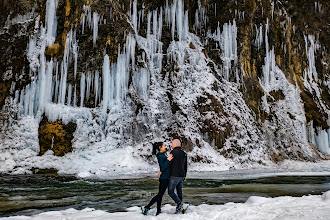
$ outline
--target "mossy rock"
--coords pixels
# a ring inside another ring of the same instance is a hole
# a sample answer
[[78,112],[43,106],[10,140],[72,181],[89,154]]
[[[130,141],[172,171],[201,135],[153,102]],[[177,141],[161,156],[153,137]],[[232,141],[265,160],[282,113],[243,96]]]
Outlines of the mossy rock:
[[[218,149],[222,149],[225,143],[227,138],[231,135],[232,129],[230,124],[219,124],[215,122],[213,118],[208,118],[204,120],[203,121],[201,132],[204,134],[208,133],[207,138],[207,140],[204,140],[210,143],[214,143],[214,146]],[[218,116],[223,116],[228,117],[227,112],[223,111],[223,107],[220,101],[218,100],[213,96],[209,94],[205,94],[205,96],[202,96],[198,98],[199,107],[199,111],[202,115],[210,111],[215,113]],[[204,104],[207,103],[209,104]],[[224,127],[225,129],[222,128]]]
[[73,138],[73,134],[76,129],[76,124],[71,122],[66,125],[62,123],[60,119],[54,122],[50,122],[45,116],[40,123],[38,131],[40,149],[39,156],[43,155],[46,151],[51,150],[53,151],[55,156],[63,156],[67,153],[72,152],[73,148],[71,142]]
[[316,127],[320,127],[323,129],[328,129],[329,127],[329,125],[327,123],[327,117],[326,113],[319,109],[317,105],[313,99],[313,95],[311,94],[307,91],[302,91],[301,93],[301,97],[304,103],[305,114],[306,116],[307,122],[313,121],[313,126]]
[[37,168],[33,168],[30,170],[34,173],[32,174],[51,174],[55,175],[53,174],[58,174],[58,170],[54,168],[42,169]]
[[191,161],[195,163],[200,163],[200,162],[209,164],[213,162],[207,158],[199,156],[200,155],[197,155],[193,157],[192,156]]
[[283,94],[282,90],[278,90],[276,91],[272,91],[269,93],[276,101],[283,100],[285,99],[285,95]]
[[259,82],[256,78],[252,78],[248,77],[244,79],[244,83],[241,87],[240,89],[243,94],[243,98],[250,109],[254,111],[257,120],[261,119],[262,123],[267,117],[267,113],[265,111],[261,110],[261,99],[264,94],[264,92]]
[[58,53],[60,49],[60,47],[59,43],[56,43],[50,46],[45,49],[45,54],[50,56],[52,57]]
[[170,136],[172,139],[170,140],[178,139],[180,140],[182,149],[189,152],[190,150],[191,152],[194,146],[194,143],[189,139],[181,134],[175,129],[174,129],[170,132]]

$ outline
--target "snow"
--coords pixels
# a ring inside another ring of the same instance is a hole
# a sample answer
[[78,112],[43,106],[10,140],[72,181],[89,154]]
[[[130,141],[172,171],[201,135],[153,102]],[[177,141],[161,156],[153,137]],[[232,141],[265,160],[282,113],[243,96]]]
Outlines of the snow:
[[[301,92],[298,85],[294,85],[289,82],[280,68],[276,63],[274,47],[271,49],[268,40],[269,36],[269,24],[267,19],[265,30],[265,43],[266,55],[264,59],[264,64],[262,68],[263,76],[258,80],[265,93],[262,99],[262,106],[266,112],[275,114],[278,119],[280,129],[282,126],[284,132],[288,127],[292,127],[293,135],[287,138],[295,137],[291,144],[293,148],[300,151],[301,149],[306,154],[311,156],[315,155],[309,144],[307,129],[307,122],[304,109],[303,102],[300,96]],[[269,93],[273,91],[280,91],[284,96],[284,100],[276,100]],[[273,122],[266,120],[265,124],[269,127],[270,130],[274,127]],[[294,120],[290,119],[288,113],[294,116]],[[272,103],[266,100],[268,99],[273,99]],[[275,143],[274,146],[282,145],[278,143]],[[275,132],[274,131],[270,131],[272,136]]]
[[50,211],[31,216],[13,216],[0,219],[17,220],[30,219],[37,220],[41,220],[45,219],[49,220],[56,219],[114,219],[119,220],[134,219],[138,220],[151,219],[174,219],[182,220],[201,219],[210,219],[214,220],[219,219],[223,220],[242,219],[260,220],[263,219],[287,219],[312,220],[316,219],[321,220],[329,219],[330,215],[329,204],[330,206],[330,190],[320,195],[310,195],[299,197],[284,196],[272,198],[253,196],[249,197],[245,203],[234,203],[230,202],[223,205],[213,205],[203,204],[196,206],[190,205],[187,211],[184,215],[180,214],[173,214],[175,211],[175,207],[168,204],[163,205],[162,212],[159,216],[155,216],[156,209],[154,208],[150,210],[148,216],[142,215],[139,207],[134,206],[134,207],[127,208],[127,212],[119,212],[111,213],[101,210],[97,210],[90,208],[86,208],[82,210],[77,210],[72,208],[60,211]]
[[[321,95],[322,91],[318,83],[319,79],[318,80],[318,75],[315,64],[315,52],[321,48],[321,46],[312,34],[307,36],[309,37],[305,36],[305,47],[308,60],[308,64],[306,69],[304,70],[303,77],[303,82],[305,87],[311,94],[315,94],[314,99],[315,103],[330,117],[330,112],[327,106],[323,103]],[[330,154],[329,131],[324,130],[320,127],[316,127],[316,133],[312,121],[309,126],[309,132],[310,130],[309,137],[310,137],[309,141],[316,145],[319,150],[324,153]],[[327,122],[329,123],[329,119]]]

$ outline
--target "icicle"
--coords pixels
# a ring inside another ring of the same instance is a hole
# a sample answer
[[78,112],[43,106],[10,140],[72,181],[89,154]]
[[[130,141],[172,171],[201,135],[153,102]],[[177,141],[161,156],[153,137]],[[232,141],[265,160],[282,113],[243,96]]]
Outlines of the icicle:
[[175,28],[175,24],[176,8],[176,2],[175,0],[171,6],[171,23],[172,25],[171,30],[172,36],[172,40],[174,40]]
[[318,133],[315,138],[316,144],[318,148],[321,152],[330,154],[329,138],[328,134],[329,130],[328,128],[328,133],[326,130],[322,130],[319,126],[317,129],[317,133]]
[[116,86],[116,93],[115,97],[116,103],[120,104],[121,102],[122,101],[126,99],[126,96],[128,84],[128,75],[126,58],[125,54],[120,54],[118,57],[117,64],[115,84]]
[[76,90],[76,86],[75,84],[74,92],[73,105],[75,108],[77,105],[77,99]]
[[150,78],[150,74],[148,70],[144,68],[141,68],[139,71],[134,73],[133,78],[133,83],[135,87],[136,88],[139,95],[145,100],[149,99],[148,98],[149,84]]
[[61,64],[61,77],[60,84],[59,103],[64,104],[65,102],[66,91],[67,83],[67,76],[69,61],[69,54],[71,42],[72,36],[72,31],[71,31],[67,34],[66,45],[62,63]]
[[195,20],[194,29],[196,32],[199,27],[200,27],[198,14],[198,10],[196,10],[195,15]]
[[188,21],[189,23],[188,18],[188,11],[186,11],[185,14],[183,24],[183,40],[186,40],[189,33],[189,26]]
[[109,56],[107,55],[105,55],[102,69],[103,81],[103,95],[102,110],[102,114],[105,115],[106,115],[109,104],[110,92],[110,65]]
[[255,44],[258,48],[259,51],[263,42],[263,29],[261,24],[258,30],[257,26],[255,26],[256,30],[256,35]]
[[[84,34],[85,23],[87,23],[89,27],[90,29],[91,27],[91,9],[89,5],[85,6],[87,5],[83,5],[83,7],[84,13],[81,21],[82,29],[82,34]],[[86,21],[87,18],[87,22]]]
[[143,2],[142,4],[142,10],[141,14],[142,20],[141,22],[143,22],[144,14],[144,9],[145,7]]
[[167,26],[169,26],[171,22],[171,8],[168,3],[168,0],[166,0],[165,9],[165,21]]
[[[305,35],[305,44],[306,52],[308,59],[308,69],[304,71],[304,79],[307,79],[306,74],[311,82],[312,81],[314,77],[315,81],[318,81],[318,77],[315,65],[315,57],[314,52],[315,52],[317,48],[314,43],[315,37],[311,35],[309,35],[307,41],[307,37]],[[309,49],[308,47],[308,42],[309,40],[310,45]]]
[[86,101],[88,101],[90,94],[92,82],[92,76],[90,71],[88,71],[86,81],[86,85],[87,83],[86,88]]
[[19,95],[20,93],[17,89],[15,92],[15,97],[13,102],[13,106],[17,106],[18,108]]
[[141,21],[142,18],[141,17],[142,12],[143,11],[139,10],[138,15],[138,24],[137,33],[140,29]]
[[154,10],[153,13],[152,17],[153,15],[153,33],[156,37],[158,31],[157,30],[157,24],[158,26],[157,17],[158,17],[157,14],[157,10]]
[[[73,43],[72,47],[73,51],[72,52],[74,56],[74,78],[76,79],[77,70],[78,54],[78,46],[76,42],[77,41],[74,40]],[[75,34],[77,33],[74,33],[74,39],[75,39],[77,39],[76,38]]]
[[[85,13],[82,17],[81,23],[82,27],[82,36],[84,33],[85,19]],[[83,5],[83,8],[85,8],[85,5]]]
[[[182,28],[183,24],[182,26],[183,18],[183,9],[182,0],[178,0],[177,4],[176,15],[177,31],[178,37],[180,42],[182,39],[182,32],[183,26]],[[173,23],[172,25],[174,25]]]
[[51,91],[52,85],[52,77],[53,65],[53,61],[51,60],[50,62],[46,64],[46,67],[42,66],[40,67],[41,71],[39,74],[40,78],[38,83],[39,85],[38,86],[40,90],[38,95],[39,99],[39,103],[38,108],[39,111],[43,112],[46,105],[47,104],[51,102],[52,95]]
[[68,70],[70,63],[71,52],[74,56],[74,74],[76,74],[77,68],[77,60],[78,48],[77,43],[75,38],[76,34],[76,33],[71,30],[70,31],[67,35],[66,44],[62,63],[61,64],[61,75],[59,88],[58,103],[63,104],[65,104],[66,93],[67,87],[67,78]]
[[134,0],[133,3],[133,14],[131,15],[131,19],[135,32],[137,32],[137,25],[138,27],[137,22],[137,0]]
[[54,102],[59,102],[59,98],[58,100],[59,94],[59,90],[60,82],[58,78],[59,78],[58,75],[58,63],[56,63],[56,73],[55,77],[56,83],[55,81],[54,96]]
[[73,85],[69,84],[68,90],[67,105],[70,106],[71,104],[72,90],[72,86]]
[[[34,37],[30,37],[29,40],[28,48],[27,57],[28,57],[30,62],[32,63],[32,61],[34,54],[36,50],[36,38]],[[30,67],[34,67],[32,66],[30,65]]]
[[19,117],[24,114],[25,114],[24,101],[25,96],[24,95],[25,89],[22,89],[21,92],[19,100],[20,100],[20,101],[18,105],[18,114],[19,112],[18,117]]
[[215,6],[214,9],[215,7],[215,12],[214,16],[216,17],[217,8],[217,4],[215,2]]
[[296,31],[295,25],[292,25],[293,34],[295,34],[295,29]]
[[274,9],[274,5],[275,6],[273,1],[271,2],[272,10],[271,8],[272,12],[271,10],[272,20],[273,20]]
[[85,88],[85,75],[86,74],[82,73],[80,81],[80,97],[81,95],[80,102],[80,106],[82,107],[84,106],[84,102]]
[[163,20],[162,22],[163,11],[162,7],[161,7],[159,15],[158,23],[158,27],[157,40],[160,40],[162,35],[162,24]]
[[135,62],[135,51],[136,41],[134,37],[130,32],[126,39],[126,47],[127,63],[128,61],[128,64],[131,59],[132,67],[134,70]]
[[229,23],[229,24],[225,23],[223,26],[223,32],[221,33],[219,25],[219,23],[216,31],[213,35],[213,39],[219,42],[222,52],[221,57],[223,61],[223,65],[222,72],[224,78],[228,80],[231,71],[235,73],[235,77],[238,83],[240,77],[238,76],[238,72],[237,68],[232,68],[232,61],[234,61],[234,66],[236,66],[238,62],[237,51],[237,29],[236,22],[237,21],[233,20],[233,24]]
[[100,82],[99,77],[99,73],[97,69],[95,73],[94,84],[94,88],[95,102],[95,106],[96,108],[98,101],[97,103],[99,96],[100,89],[99,84],[99,80]]
[[48,0],[46,4],[46,16],[45,20],[46,26],[46,45],[48,46],[54,44],[56,36],[57,23],[56,14],[57,7],[58,3],[58,0]]
[[147,16],[147,23],[148,21],[147,26],[147,37],[148,39],[148,35],[149,37],[151,33],[150,32],[151,18],[152,15],[150,11]]
[[30,91],[31,93],[30,85],[29,85],[24,89],[26,90],[22,90],[22,94],[25,94],[22,96],[23,102],[24,103],[22,107],[23,109],[24,107],[24,115],[29,115],[29,110],[30,104],[29,106],[30,102],[29,97],[31,96]]
[[268,19],[266,21],[265,36],[265,44],[266,52],[269,51],[268,40],[268,32],[269,28]]
[[93,15],[93,28],[92,26],[93,32],[93,46],[97,45],[96,44],[96,42],[98,35],[98,28],[99,16],[97,12],[94,12]]
[[90,6],[88,6],[87,11],[87,25],[88,23],[90,30],[92,27],[92,16],[90,8]]

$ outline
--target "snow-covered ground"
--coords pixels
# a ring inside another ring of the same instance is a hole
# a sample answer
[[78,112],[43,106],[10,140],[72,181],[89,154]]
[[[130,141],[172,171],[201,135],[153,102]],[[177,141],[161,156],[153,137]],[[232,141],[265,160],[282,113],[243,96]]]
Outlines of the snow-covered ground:
[[311,220],[316,219],[330,219],[330,211],[329,207],[330,203],[330,190],[321,195],[312,195],[300,197],[282,196],[283,197],[269,198],[252,196],[244,203],[227,203],[223,205],[212,205],[202,204],[198,206],[190,206],[184,215],[180,214],[174,215],[175,207],[167,204],[161,209],[163,213],[156,217],[155,214],[155,208],[150,211],[148,216],[143,216],[140,212],[140,207],[132,207],[127,209],[127,212],[123,212],[109,213],[105,211],[98,210],[87,208],[81,211],[73,209],[69,209],[61,211],[52,211],[46,212],[33,216],[17,216],[2,218],[1,219],[19,220],[24,219],[29,219],[40,220],[45,219],[49,220],[62,219],[114,219],[118,220],[135,219],[165,219],[178,219],[182,220],[187,219],[214,219],[228,220],[241,219],[251,219],[255,220],[260,219],[279,219],[283,220],[286,219],[290,220],[301,219]]

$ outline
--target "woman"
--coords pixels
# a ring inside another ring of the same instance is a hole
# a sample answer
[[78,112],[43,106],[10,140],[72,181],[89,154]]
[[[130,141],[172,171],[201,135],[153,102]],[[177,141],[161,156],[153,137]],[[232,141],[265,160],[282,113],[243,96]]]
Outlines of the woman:
[[[161,174],[159,178],[159,190],[158,194],[154,197],[152,199],[149,203],[148,205],[143,208],[141,206],[142,214],[147,215],[150,208],[156,201],[157,203],[157,210],[156,215],[159,215],[161,212],[161,206],[162,198],[167,188],[169,183],[170,171],[169,167],[167,167],[169,163],[173,158],[173,156],[171,153],[167,158],[165,154],[166,150],[166,145],[162,142],[157,142],[153,144],[153,154],[156,154],[159,163],[160,169]],[[157,155],[156,153],[158,151]]]

